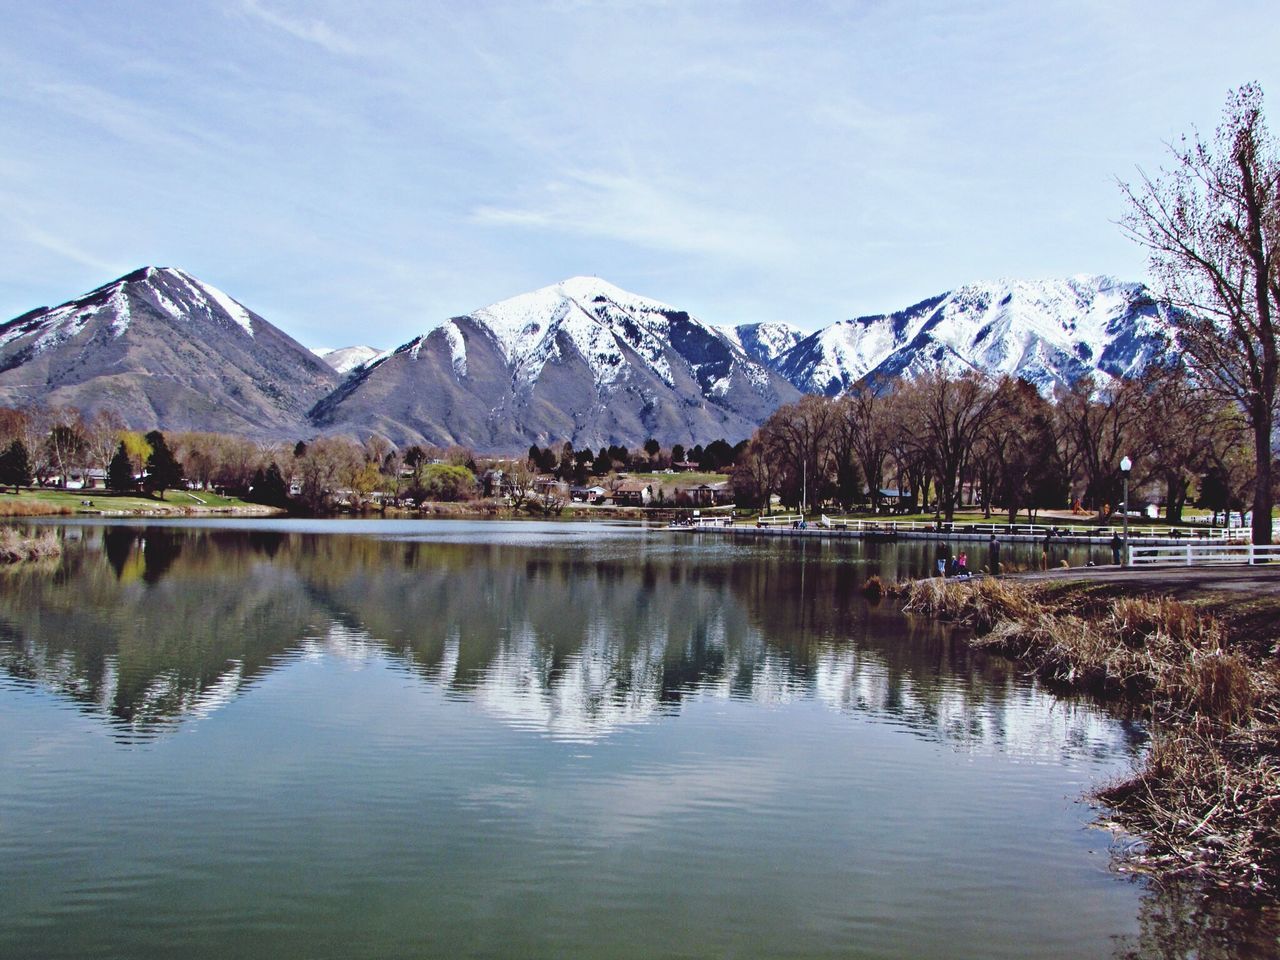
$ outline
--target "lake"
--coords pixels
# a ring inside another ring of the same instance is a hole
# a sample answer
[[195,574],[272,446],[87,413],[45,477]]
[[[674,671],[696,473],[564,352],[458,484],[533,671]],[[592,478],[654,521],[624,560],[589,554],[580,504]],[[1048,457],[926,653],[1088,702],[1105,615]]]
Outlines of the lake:
[[66,550],[57,566],[3,572],[0,588],[0,957],[45,957],[1019,957],[1183,956],[1211,941],[1224,957],[1275,941],[1183,890],[1154,889],[1112,870],[1110,834],[1090,826],[1096,812],[1078,800],[1094,783],[1124,774],[1144,748],[1144,730],[1085,703],[1058,699],[1001,659],[976,655],[944,629],[865,602],[857,588],[871,573],[924,574],[937,545],[734,539],[613,524],[410,521],[176,521],[163,523],[56,523]]

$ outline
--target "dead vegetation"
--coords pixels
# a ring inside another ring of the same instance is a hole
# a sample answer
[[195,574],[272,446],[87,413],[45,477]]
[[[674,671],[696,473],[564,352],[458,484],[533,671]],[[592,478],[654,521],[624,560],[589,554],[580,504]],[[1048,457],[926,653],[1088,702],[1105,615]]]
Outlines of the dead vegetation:
[[61,540],[51,531],[46,531],[34,536],[25,536],[17,529],[10,527],[0,527],[0,563],[10,564],[54,559],[62,554]]
[[1162,597],[1091,595],[1086,587],[1063,590],[1022,582],[987,578],[971,582],[921,581],[907,586],[905,610],[960,624],[972,631],[972,644],[1026,663],[1047,683],[1119,700],[1127,710],[1150,720],[1153,739],[1143,767],[1125,781],[1100,787],[1093,796],[1109,807],[1112,823],[1145,839],[1130,855],[1139,866],[1161,873],[1196,873],[1217,884],[1273,896],[1280,888],[1280,672],[1274,643],[1258,643],[1255,636],[1235,642],[1230,623],[1201,605]]

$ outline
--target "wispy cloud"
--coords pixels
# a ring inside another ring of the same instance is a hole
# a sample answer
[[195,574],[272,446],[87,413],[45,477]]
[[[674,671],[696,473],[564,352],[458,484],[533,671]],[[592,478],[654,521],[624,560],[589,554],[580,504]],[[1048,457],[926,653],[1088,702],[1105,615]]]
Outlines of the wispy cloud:
[[769,261],[785,254],[792,245],[770,224],[736,210],[719,209],[695,198],[691,191],[678,184],[653,182],[633,176],[608,173],[575,171],[545,185],[538,202],[512,206],[480,205],[471,212],[471,220],[478,224],[515,227],[613,239],[653,249],[683,253],[722,256],[745,262]]
[[[101,256],[69,240],[65,234],[57,234],[24,218],[9,213],[4,216],[9,225],[7,232],[21,243],[44,250],[62,260],[92,270],[97,274],[108,275],[123,274],[129,268],[108,257]],[[15,198],[7,198],[9,207]]]
[[303,18],[293,17],[269,8],[258,0],[242,0],[242,9],[253,17],[297,39],[317,46],[333,54],[343,56],[361,56],[365,51],[358,43],[338,32],[326,22],[317,18]]
[[155,109],[140,105],[131,98],[108,92],[90,84],[60,81],[31,84],[32,92],[52,107],[102,129],[124,141],[169,151],[177,149],[202,151],[209,148],[230,149],[234,145],[224,137],[188,123],[176,121]]

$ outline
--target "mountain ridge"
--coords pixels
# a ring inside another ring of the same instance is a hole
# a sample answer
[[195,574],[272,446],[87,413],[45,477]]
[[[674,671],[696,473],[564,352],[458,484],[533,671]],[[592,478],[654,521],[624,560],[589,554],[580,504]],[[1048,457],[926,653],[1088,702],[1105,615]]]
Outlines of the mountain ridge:
[[720,436],[742,439],[778,405],[800,396],[785,380],[752,360],[723,332],[668,304],[630,293],[595,277],[572,277],[451,319],[369,362],[311,412],[315,423],[329,433],[368,419],[378,420],[393,442],[459,443],[484,450],[569,440],[576,446],[634,445],[653,435],[664,443],[697,442]]
[[862,382],[878,384],[940,366],[954,372],[974,369],[1025,377],[1045,393],[1090,372],[1112,377],[1134,374],[1167,347],[1169,311],[1142,284],[1089,275],[1049,280],[1005,280],[965,285],[892,313],[852,318],[808,333],[784,322],[715,327],[672,305],[628,292],[598,277],[572,277],[447,320],[393,349],[376,354],[370,347],[326,351],[324,360],[217,288],[177,268],[143,267],[58,306],[33,309],[0,326],[0,404],[44,403],[118,409],[130,426],[221,431],[276,438],[330,433],[363,436],[375,430],[396,443],[462,444],[487,453],[569,441],[576,446],[638,445],[651,436],[666,444],[746,438],[773,410],[807,392],[834,396]]
[[1091,372],[1110,378],[1134,375],[1169,346],[1169,307],[1157,303],[1143,284],[1100,275],[1081,275],[1063,279],[1037,280],[1001,280],[970,284],[922,300],[894,313],[857,317],[818,329],[773,358],[769,364],[803,392],[834,396],[860,383],[883,384],[901,375],[910,378],[927,369],[942,367],[953,373],[971,370],[1022,377],[1046,394]]

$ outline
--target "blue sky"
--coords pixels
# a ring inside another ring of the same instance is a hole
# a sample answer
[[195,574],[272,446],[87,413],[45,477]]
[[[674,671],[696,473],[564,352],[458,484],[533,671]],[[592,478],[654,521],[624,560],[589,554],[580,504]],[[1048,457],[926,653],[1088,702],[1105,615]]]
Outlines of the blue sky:
[[1256,79],[1268,94],[1272,130],[1280,128],[1280,20],[1269,2],[846,3],[619,0],[388,2],[266,0],[0,3],[0,319],[63,301],[141,265],[178,266],[222,289],[309,346],[398,345],[450,316],[577,274],[596,274],[630,291],[673,303],[716,325],[780,319],[810,330],[847,317],[896,309],[968,281],[1104,273],[1144,280],[1145,257],[1114,225],[1124,208],[1114,180],[1163,163],[1164,143],[1195,127],[1211,133],[1231,87]]

